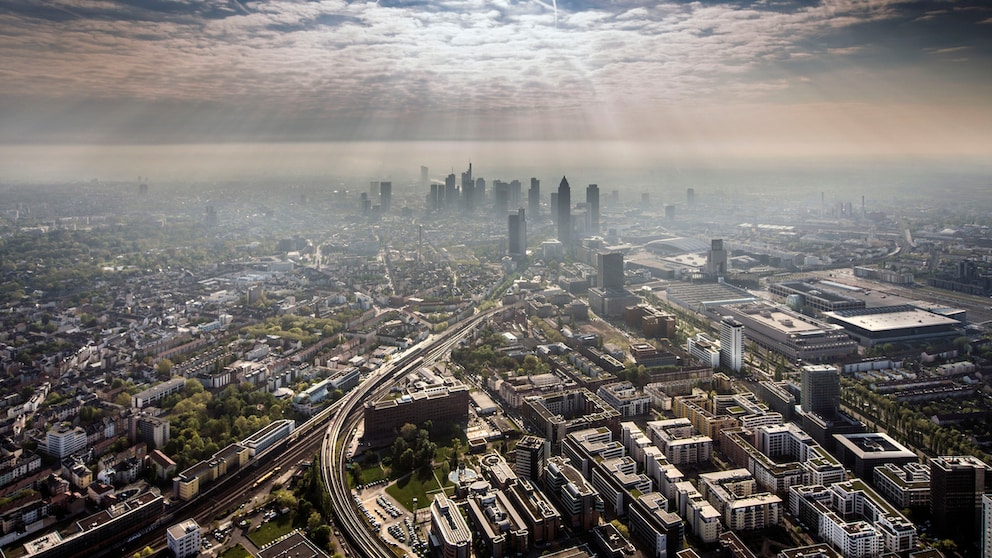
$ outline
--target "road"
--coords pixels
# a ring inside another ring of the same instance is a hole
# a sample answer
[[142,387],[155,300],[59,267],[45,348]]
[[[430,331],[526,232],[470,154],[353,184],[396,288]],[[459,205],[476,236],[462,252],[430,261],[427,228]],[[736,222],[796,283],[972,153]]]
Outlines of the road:
[[396,558],[390,547],[359,514],[346,478],[345,455],[351,434],[362,417],[361,411],[365,401],[380,397],[391,388],[394,380],[414,368],[435,362],[445,354],[471,330],[488,318],[496,309],[475,316],[438,335],[431,337],[407,351],[405,355],[385,365],[372,377],[342,399],[340,408],[328,427],[323,443],[321,464],[324,469],[324,481],[331,498],[341,532],[352,547],[358,549],[362,556],[381,558]]

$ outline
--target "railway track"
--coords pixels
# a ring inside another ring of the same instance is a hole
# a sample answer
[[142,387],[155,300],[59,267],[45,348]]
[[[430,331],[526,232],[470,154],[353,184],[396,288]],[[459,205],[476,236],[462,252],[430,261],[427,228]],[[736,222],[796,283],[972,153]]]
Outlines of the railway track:
[[413,349],[394,363],[388,364],[378,372],[376,376],[351,392],[342,400],[340,409],[329,425],[322,450],[322,463],[325,486],[331,497],[336,517],[342,533],[359,555],[374,558],[396,558],[392,548],[361,518],[347,483],[344,448],[350,444],[350,438],[362,416],[362,409],[365,401],[381,397],[391,388],[394,380],[416,367],[435,362],[445,354],[471,330],[479,325],[493,313],[495,309],[473,317],[425,343],[423,347]]

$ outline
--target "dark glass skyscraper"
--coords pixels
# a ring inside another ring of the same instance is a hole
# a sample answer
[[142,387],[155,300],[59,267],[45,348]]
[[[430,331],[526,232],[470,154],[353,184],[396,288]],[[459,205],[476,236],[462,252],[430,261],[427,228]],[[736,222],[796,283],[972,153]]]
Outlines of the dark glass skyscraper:
[[570,187],[567,179],[563,176],[558,189],[557,204],[557,213],[558,217],[557,224],[558,239],[566,248],[570,245],[571,239],[571,214]]
[[586,195],[586,201],[588,209],[590,232],[593,235],[598,235],[600,231],[600,192],[597,184],[591,184],[587,186]]
[[530,187],[528,191],[528,204],[527,211],[531,216],[532,219],[536,218],[539,214],[540,204],[540,180],[534,177],[530,178]]

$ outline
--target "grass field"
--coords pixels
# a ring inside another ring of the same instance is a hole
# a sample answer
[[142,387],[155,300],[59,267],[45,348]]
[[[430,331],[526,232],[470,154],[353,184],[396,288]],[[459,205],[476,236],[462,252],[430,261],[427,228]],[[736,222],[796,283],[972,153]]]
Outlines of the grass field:
[[362,484],[368,484],[380,480],[388,478],[389,470],[382,467],[377,464],[362,469]]
[[251,558],[251,554],[241,545],[239,544],[226,550],[218,556],[220,558]]
[[279,516],[275,519],[266,523],[262,524],[260,528],[248,534],[248,537],[256,546],[261,547],[285,534],[289,533],[293,528],[293,513]]
[[423,474],[420,470],[409,475],[386,487],[386,492],[395,499],[408,510],[413,510],[413,499],[416,498],[418,507],[422,508],[428,505],[434,494],[441,489],[432,471]]

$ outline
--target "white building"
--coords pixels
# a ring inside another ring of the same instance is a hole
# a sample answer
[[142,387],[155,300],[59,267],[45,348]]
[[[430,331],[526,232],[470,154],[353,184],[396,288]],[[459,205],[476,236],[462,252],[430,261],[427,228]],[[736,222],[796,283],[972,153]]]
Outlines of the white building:
[[84,449],[87,444],[87,436],[85,431],[79,427],[72,428],[66,423],[53,428],[46,433],[45,446],[45,453],[61,460],[62,459]]
[[725,316],[720,323],[720,365],[734,371],[740,371],[743,365],[744,343],[744,325],[730,316]]
[[651,400],[650,396],[639,392],[631,382],[620,382],[612,384],[600,386],[596,394],[611,406],[620,412],[621,416],[625,418],[647,414],[650,410]]
[[676,510],[685,520],[689,530],[703,542],[708,544],[716,542],[721,531],[721,515],[696,489],[690,482],[681,482],[676,484],[675,489]]
[[200,553],[202,542],[201,527],[192,519],[187,519],[171,526],[167,530],[167,546],[176,558],[184,558],[196,556]]
[[687,350],[695,359],[712,368],[716,368],[720,366],[720,357],[721,355],[719,343],[704,334],[701,333],[692,338],[687,339]]

